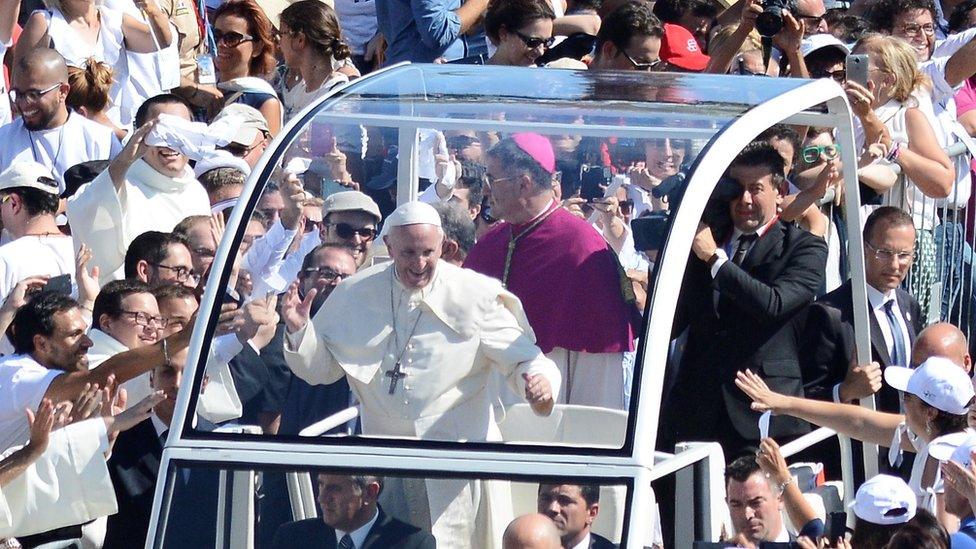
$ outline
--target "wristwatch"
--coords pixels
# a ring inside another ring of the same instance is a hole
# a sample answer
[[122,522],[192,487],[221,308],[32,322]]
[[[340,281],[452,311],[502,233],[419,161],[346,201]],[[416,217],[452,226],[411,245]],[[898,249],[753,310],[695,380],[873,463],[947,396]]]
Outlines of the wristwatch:
[[711,268],[717,262],[720,257],[717,251],[717,249],[709,258],[706,263],[709,268]]

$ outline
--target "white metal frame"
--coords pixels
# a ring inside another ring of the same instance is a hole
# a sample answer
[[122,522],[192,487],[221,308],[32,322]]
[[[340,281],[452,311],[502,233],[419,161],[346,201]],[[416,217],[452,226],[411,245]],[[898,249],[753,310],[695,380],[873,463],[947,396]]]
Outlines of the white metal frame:
[[[253,440],[220,440],[182,437],[192,393],[200,390],[196,382],[178,395],[176,412],[161,465],[161,479],[175,462],[222,462],[234,465],[274,465],[297,468],[328,467],[387,471],[454,472],[461,476],[576,476],[606,479],[608,485],[626,478],[632,481],[629,513],[635,517],[651,517],[650,480],[705,459],[709,461],[708,495],[711,531],[706,533],[714,539],[718,534],[716,513],[724,494],[719,465],[721,458],[711,445],[690,447],[673,456],[654,451],[666,359],[675,306],[695,229],[714,186],[743,145],[775,122],[837,126],[842,160],[848,166],[856,165],[849,107],[842,89],[831,81],[812,81],[751,109],[716,134],[699,158],[663,251],[642,343],[643,348],[639,403],[632,425],[632,454],[619,456],[539,453],[520,448],[512,451],[438,450],[435,457],[427,448],[397,446],[377,448],[343,445],[290,444]],[[415,198],[416,129],[427,125],[443,129],[455,128],[564,133],[644,137],[701,138],[704,131],[691,128],[613,128],[475,120],[410,119],[405,121],[384,121],[382,125],[415,131],[400,132],[398,195],[400,202]],[[244,219],[245,205],[256,201],[260,193],[256,183],[270,170],[269,162],[278,155],[266,155],[256,166],[227,224],[225,237],[215,257],[214,272],[224,274],[232,242]],[[313,112],[353,83],[337,88],[294,118],[277,136],[268,150],[286,148]],[[858,358],[867,362],[870,352],[864,284],[854,284]],[[208,327],[217,315],[212,315],[195,326],[188,357],[186,378],[194,381]],[[859,231],[850,231],[850,252],[853,280],[863,280],[863,254]],[[857,219],[857,181],[852,169],[845,171],[848,219]],[[629,520],[625,532],[633,546],[641,546],[649,526],[647,520]],[[199,309],[212,312],[224,282],[223,277],[207,288]],[[165,490],[166,482],[157,483],[150,533],[156,531]],[[366,78],[389,78],[397,66],[376,72]],[[801,112],[826,101],[828,113]],[[148,537],[147,547],[156,547],[152,536]],[[366,117],[356,116],[357,123],[364,122]]]

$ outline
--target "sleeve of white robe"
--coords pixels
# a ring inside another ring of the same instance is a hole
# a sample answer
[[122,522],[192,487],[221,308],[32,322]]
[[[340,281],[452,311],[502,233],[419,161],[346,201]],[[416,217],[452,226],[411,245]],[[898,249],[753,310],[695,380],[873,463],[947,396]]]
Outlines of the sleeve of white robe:
[[521,374],[537,375],[541,374],[550,382],[553,402],[557,402],[561,384],[561,374],[555,364],[543,354],[536,344],[532,333],[525,330],[509,307],[520,307],[518,300],[506,300],[500,298],[493,302],[486,312],[481,327],[481,342],[482,348],[495,367],[505,375],[510,386],[520,397],[525,398],[525,381]]
[[240,399],[230,370],[229,363],[243,348],[236,335],[228,334],[216,338],[210,349],[206,368],[207,384],[199,398],[196,413],[205,419],[215,424],[239,418],[243,413],[243,407]]
[[336,382],[345,374],[319,335],[314,317],[312,322],[292,334],[286,333],[283,349],[285,361],[291,371],[301,379],[312,385],[324,385]]
[[285,229],[279,220],[276,220],[266,234],[255,240],[243,259],[241,267],[250,273],[253,277],[262,278],[272,271],[273,267],[283,259],[296,234],[294,230]]
[[29,535],[89,521],[96,518],[113,514],[118,510],[114,490],[103,454],[109,448],[104,420],[98,418],[77,423],[51,433],[49,445],[44,454],[21,475],[14,479],[2,489],[3,496],[0,500],[0,538]]
[[76,249],[83,243],[90,247],[94,254],[88,268],[98,266],[100,270],[100,283],[110,280],[111,275],[123,265],[125,253],[126,231],[124,202],[126,190],[124,185],[120,196],[116,191],[107,168],[91,182],[82,186],[75,195],[68,199],[67,212],[72,231]]

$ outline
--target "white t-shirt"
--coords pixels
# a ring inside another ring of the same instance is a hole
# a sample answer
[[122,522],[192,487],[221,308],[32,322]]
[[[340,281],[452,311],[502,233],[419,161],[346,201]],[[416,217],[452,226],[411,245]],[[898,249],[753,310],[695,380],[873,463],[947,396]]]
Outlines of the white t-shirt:
[[47,275],[52,277],[67,274],[71,275],[73,281],[75,257],[72,237],[59,235],[47,236],[24,236],[0,246],[0,304],[4,300],[18,282],[30,276]]
[[25,411],[28,408],[35,411],[53,379],[64,372],[45,368],[28,355],[15,355],[0,361],[0,453],[12,446],[24,444],[29,441],[29,427]]
[[64,189],[63,175],[65,170],[80,163],[97,160],[109,160],[115,157],[121,149],[121,145],[110,128],[87,119],[79,114],[71,112],[64,125],[54,129],[31,131],[25,128],[22,117],[0,128],[0,173],[18,161],[35,161],[51,169],[62,190]]

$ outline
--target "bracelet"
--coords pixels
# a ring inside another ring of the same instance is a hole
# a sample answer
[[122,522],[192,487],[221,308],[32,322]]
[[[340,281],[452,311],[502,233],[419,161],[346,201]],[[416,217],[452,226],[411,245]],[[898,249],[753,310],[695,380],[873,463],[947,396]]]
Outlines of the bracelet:
[[886,158],[889,162],[896,163],[900,155],[901,145],[900,141],[899,143],[893,143],[892,147],[888,154]]
[[795,479],[791,476],[787,480],[783,482],[778,484],[779,492],[783,493],[787,487],[795,483]]
[[163,365],[166,366],[170,365],[170,358],[168,350],[168,342],[166,338],[161,339],[161,347],[163,358]]

